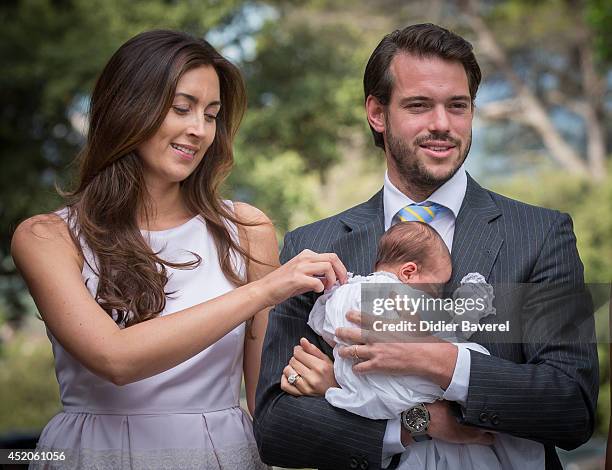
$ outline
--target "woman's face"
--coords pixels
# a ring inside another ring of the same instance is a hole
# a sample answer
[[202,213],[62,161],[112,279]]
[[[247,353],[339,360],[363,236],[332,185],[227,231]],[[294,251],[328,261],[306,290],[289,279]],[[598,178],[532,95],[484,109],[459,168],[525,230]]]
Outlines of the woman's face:
[[177,85],[173,102],[162,124],[153,136],[138,147],[137,152],[144,162],[145,179],[148,184],[163,185],[181,182],[189,176],[196,168],[214,139],[216,130],[216,121],[220,108],[220,88],[218,75],[212,66],[201,66],[190,70],[183,74]]

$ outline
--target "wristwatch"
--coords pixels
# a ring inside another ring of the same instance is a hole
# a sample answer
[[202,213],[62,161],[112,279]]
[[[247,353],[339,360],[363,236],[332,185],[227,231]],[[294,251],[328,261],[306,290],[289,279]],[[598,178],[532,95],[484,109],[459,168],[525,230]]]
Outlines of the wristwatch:
[[401,413],[401,421],[403,428],[408,431],[415,442],[430,440],[431,438],[427,433],[430,421],[430,415],[424,403],[421,403]]

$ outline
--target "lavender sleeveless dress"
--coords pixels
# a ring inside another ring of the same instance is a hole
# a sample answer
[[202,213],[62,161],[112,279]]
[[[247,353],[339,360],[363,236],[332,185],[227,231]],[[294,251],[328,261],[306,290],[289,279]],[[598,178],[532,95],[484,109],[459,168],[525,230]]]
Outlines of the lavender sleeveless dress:
[[[218,341],[192,358],[163,373],[123,386],[117,386],[91,373],[64,349],[50,333],[63,410],[50,421],[43,431],[38,444],[38,450],[65,451],[66,461],[52,463],[33,463],[31,468],[120,469],[253,469],[268,468],[260,461],[253,435],[251,419],[239,404],[243,364],[245,325],[241,324]],[[142,232],[154,251],[160,250],[163,260],[184,261],[193,259],[191,252],[198,253],[203,260],[195,270],[179,270],[168,268],[169,278],[166,291],[175,293],[167,298],[167,303],[162,315],[168,315],[226,293],[233,288],[220,269],[215,245],[203,219],[197,216],[180,226],[164,231]],[[94,296],[99,279],[89,265],[95,266],[95,260],[90,250],[84,245],[85,264],[81,275]],[[66,210],[57,213],[66,220]]]

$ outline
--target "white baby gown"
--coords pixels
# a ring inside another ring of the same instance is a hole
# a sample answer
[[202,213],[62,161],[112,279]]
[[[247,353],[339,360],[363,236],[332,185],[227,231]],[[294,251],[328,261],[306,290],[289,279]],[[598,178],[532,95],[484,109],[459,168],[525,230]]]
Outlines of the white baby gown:
[[[404,376],[375,373],[367,374],[355,374],[352,369],[354,362],[351,358],[345,359],[339,356],[338,348],[347,345],[334,335],[337,327],[355,327],[345,317],[349,310],[361,311],[361,285],[366,284],[401,283],[393,273],[377,272],[367,276],[350,276],[348,282],[341,286],[337,284],[319,298],[311,310],[308,325],[334,347],[334,370],[337,381],[341,388],[329,388],[324,398],[332,405],[371,419],[395,419],[405,410],[420,403],[430,403],[442,398],[444,391],[434,383],[417,376]],[[539,443],[505,434],[496,434],[494,444],[490,446],[458,444],[453,444],[435,439],[412,443],[401,456],[399,469],[451,470],[481,470],[541,469],[545,467],[544,447]],[[453,344],[460,348],[468,348],[488,355],[487,350],[476,343],[458,342],[460,338],[454,338]],[[423,292],[402,284],[401,293],[413,291],[415,296],[424,296]],[[438,335],[448,338],[448,334]],[[473,322],[479,319],[471,318]],[[482,315],[492,313],[488,311]]]

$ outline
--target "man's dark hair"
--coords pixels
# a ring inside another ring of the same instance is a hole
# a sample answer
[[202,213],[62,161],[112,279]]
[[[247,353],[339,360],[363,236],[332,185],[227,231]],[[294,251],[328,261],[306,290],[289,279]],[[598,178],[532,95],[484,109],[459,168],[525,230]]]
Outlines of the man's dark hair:
[[[481,78],[481,71],[474,55],[472,45],[460,36],[444,28],[430,23],[409,26],[401,30],[396,30],[385,36],[372,53],[366,67],[364,75],[364,88],[365,100],[370,95],[375,96],[382,105],[389,105],[393,85],[393,77],[389,67],[394,56],[401,52],[413,54],[422,57],[437,57],[444,60],[460,62],[464,67],[468,81],[470,96],[473,104]],[[382,134],[376,131],[370,126],[374,139],[375,145],[383,149],[385,148]]]

